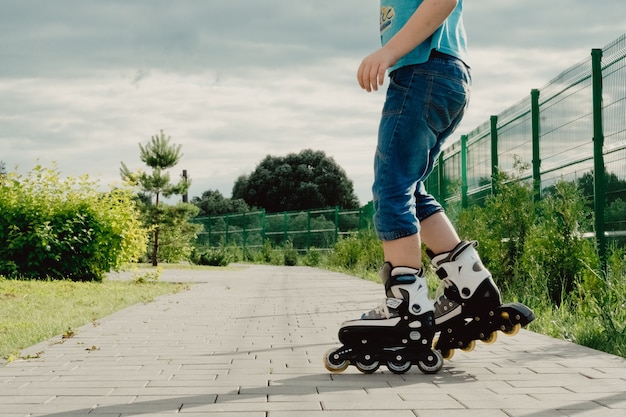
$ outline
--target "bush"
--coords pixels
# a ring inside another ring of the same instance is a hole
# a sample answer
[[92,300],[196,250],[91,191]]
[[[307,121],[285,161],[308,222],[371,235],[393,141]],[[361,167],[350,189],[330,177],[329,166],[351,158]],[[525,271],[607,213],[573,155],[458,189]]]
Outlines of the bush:
[[228,250],[224,248],[209,248],[197,255],[193,259],[194,263],[199,265],[214,266],[227,266],[231,261],[231,256]]
[[525,274],[524,281],[535,286],[543,287],[548,297],[554,304],[558,305],[575,289],[576,283],[584,278],[584,273],[589,270],[587,266],[598,268],[599,260],[595,252],[592,242],[583,238],[581,231],[586,229],[589,216],[585,207],[584,199],[573,183],[560,182],[555,185],[553,194],[547,197],[538,205],[539,215],[535,223],[530,229],[524,246],[523,255],[520,261]]
[[303,261],[304,265],[312,267],[319,267],[322,261],[322,255],[319,251],[314,249],[310,249],[303,258]]
[[135,261],[144,250],[147,241],[146,230],[142,228],[130,191],[126,189],[116,189],[105,193],[97,191],[97,183],[86,177],[61,179],[57,167],[47,168],[37,166],[25,178],[14,172],[6,174],[0,184],[0,274],[9,277],[35,279],[68,279],[76,281],[100,281],[107,272],[120,269],[124,263]]
[[329,266],[341,269],[363,271],[376,271],[382,266],[384,258],[382,246],[374,231],[368,229],[360,231],[356,234],[345,238],[339,241],[330,255],[328,260]]
[[480,244],[479,251],[483,262],[490,270],[499,286],[507,288],[515,288],[524,284],[520,282],[519,263],[523,253],[525,243],[529,230],[536,220],[536,210],[530,185],[517,180],[512,181],[503,175],[499,178],[498,185],[499,193],[486,199],[484,207],[474,206],[462,211],[459,216],[458,225],[459,234],[464,238],[470,240],[478,240]]
[[298,262],[298,251],[294,247],[292,241],[287,241],[283,248],[284,266],[296,266]]

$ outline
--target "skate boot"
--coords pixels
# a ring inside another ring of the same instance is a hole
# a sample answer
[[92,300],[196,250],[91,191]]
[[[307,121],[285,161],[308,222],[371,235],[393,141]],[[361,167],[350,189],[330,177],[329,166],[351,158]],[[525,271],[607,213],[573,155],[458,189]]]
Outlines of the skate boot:
[[470,351],[474,349],[476,339],[487,343],[496,342],[498,329],[509,336],[516,335],[520,328],[534,320],[535,316],[528,307],[520,303],[502,304],[500,293],[493,280],[490,273],[483,265],[475,249],[477,242],[462,241],[450,252],[437,255],[430,253],[431,261],[441,282],[436,298],[435,307],[435,321],[437,329],[440,333],[434,343],[434,347],[440,351],[445,359],[451,359],[455,349]]
[[440,353],[432,348],[432,341],[435,333],[434,316],[434,305],[428,296],[428,290],[423,271],[405,267],[393,267],[387,262],[381,270],[381,277],[385,287],[387,298],[376,308],[366,313],[359,319],[344,322],[339,331],[338,337],[343,346],[338,349],[330,349],[324,356],[325,367],[330,371],[336,373],[344,371],[349,365],[353,365],[362,373],[374,373],[382,363],[393,373],[402,374],[407,372],[414,363],[424,373],[436,373],[443,367],[443,359]]

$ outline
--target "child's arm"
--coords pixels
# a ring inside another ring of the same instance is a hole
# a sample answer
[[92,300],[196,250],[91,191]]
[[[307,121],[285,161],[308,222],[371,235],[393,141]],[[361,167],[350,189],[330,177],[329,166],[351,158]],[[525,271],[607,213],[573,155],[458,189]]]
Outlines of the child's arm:
[[395,64],[399,59],[412,50],[425,40],[441,25],[457,6],[459,0],[424,0],[402,29],[395,34],[392,39],[380,49],[365,58],[358,69],[357,78],[360,86],[368,92],[377,91],[379,85],[383,84],[386,70]]

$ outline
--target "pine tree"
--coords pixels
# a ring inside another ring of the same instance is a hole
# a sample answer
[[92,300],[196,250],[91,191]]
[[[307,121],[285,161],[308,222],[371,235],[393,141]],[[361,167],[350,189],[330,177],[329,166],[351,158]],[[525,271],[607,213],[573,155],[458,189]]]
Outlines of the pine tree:
[[[150,142],[145,145],[139,144],[141,161],[151,168],[151,173],[140,171],[132,173],[123,161],[121,164],[120,173],[123,179],[139,186],[147,196],[150,204],[149,214],[150,224],[153,228],[153,244],[151,258],[153,267],[158,265],[159,232],[163,211],[159,206],[161,197],[169,197],[173,195],[181,195],[187,192],[190,183],[186,178],[182,178],[178,183],[172,183],[170,175],[166,170],[175,167],[182,157],[181,145],[170,144],[171,137],[166,136],[162,129],[159,135],[152,136]],[[153,196],[155,200],[152,206]]]

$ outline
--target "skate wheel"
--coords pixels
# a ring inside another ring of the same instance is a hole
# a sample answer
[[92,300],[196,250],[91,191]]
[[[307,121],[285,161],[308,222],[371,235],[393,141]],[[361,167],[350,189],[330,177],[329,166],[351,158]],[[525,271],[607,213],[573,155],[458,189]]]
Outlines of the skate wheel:
[[336,349],[329,349],[324,355],[324,365],[327,370],[333,373],[339,373],[345,371],[349,365],[349,361],[345,360],[341,362],[333,357]]
[[451,360],[454,355],[454,350],[452,349],[442,349],[437,347],[439,340],[439,336],[435,336],[432,343],[432,348],[439,351],[444,359],[447,360]]
[[475,340],[472,340],[464,347],[460,349],[465,352],[470,352],[474,350],[476,345],[476,344]]
[[417,365],[421,372],[425,374],[435,374],[439,372],[442,368],[444,359],[442,355],[439,351],[435,350],[431,350],[431,354],[423,361],[418,361]]
[[504,331],[503,332],[505,335],[510,336],[514,336],[518,334],[521,328],[521,324],[520,323],[516,323],[510,330]]
[[440,350],[442,357],[446,360],[450,360],[453,358],[454,354],[454,349],[444,349]]
[[497,338],[497,332],[493,332],[487,337],[479,340],[482,342],[486,344],[492,344],[496,342]]
[[439,341],[439,336],[435,336],[432,341],[431,347],[434,349],[437,349],[437,345]]
[[403,374],[407,372],[411,367],[412,365],[410,361],[403,362],[399,361],[389,361],[386,365],[387,367],[392,373],[397,374]]
[[376,372],[379,368],[380,364],[379,361],[365,362],[357,361],[355,364],[356,368],[361,372],[365,374],[370,374]]

